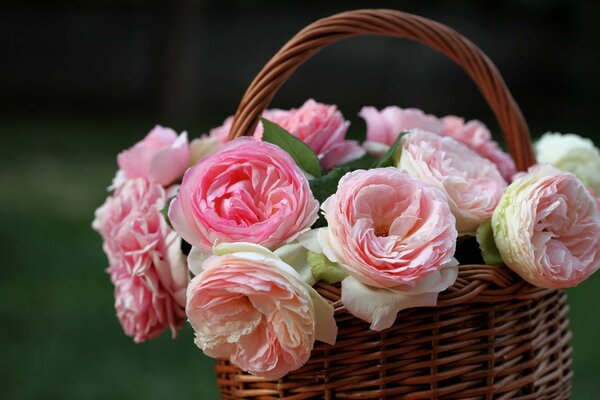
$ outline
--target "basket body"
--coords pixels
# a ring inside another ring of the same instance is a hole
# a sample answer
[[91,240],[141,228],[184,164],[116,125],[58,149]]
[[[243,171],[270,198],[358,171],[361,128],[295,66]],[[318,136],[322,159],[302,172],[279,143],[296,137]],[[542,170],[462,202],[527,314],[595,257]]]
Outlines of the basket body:
[[400,312],[394,326],[382,332],[370,331],[368,324],[348,314],[339,302],[339,287],[320,283],[315,287],[323,296],[334,303],[339,330],[336,344],[332,346],[317,342],[310,359],[303,367],[278,380],[270,380],[252,376],[225,361],[219,361],[217,367],[217,382],[223,399],[512,399],[570,399],[572,372],[568,307],[564,291],[535,288],[517,278],[504,267],[476,266],[462,266],[457,284],[440,295],[438,307],[409,309]]

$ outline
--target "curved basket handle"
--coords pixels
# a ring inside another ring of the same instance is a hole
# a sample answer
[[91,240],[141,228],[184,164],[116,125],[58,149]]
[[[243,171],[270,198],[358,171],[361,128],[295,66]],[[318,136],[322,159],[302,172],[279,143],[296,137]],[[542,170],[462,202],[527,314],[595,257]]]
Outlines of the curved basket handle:
[[528,127],[522,114],[496,67],[483,52],[471,42],[447,26],[425,18],[394,10],[367,10],[345,12],[321,19],[304,28],[275,54],[250,85],[239,104],[229,138],[252,134],[258,121],[258,117],[269,104],[279,88],[300,65],[324,47],[346,38],[369,34],[407,38],[427,45],[446,55],[464,69],[477,85],[493,111],[502,130],[509,149],[519,170],[524,170],[535,162]]

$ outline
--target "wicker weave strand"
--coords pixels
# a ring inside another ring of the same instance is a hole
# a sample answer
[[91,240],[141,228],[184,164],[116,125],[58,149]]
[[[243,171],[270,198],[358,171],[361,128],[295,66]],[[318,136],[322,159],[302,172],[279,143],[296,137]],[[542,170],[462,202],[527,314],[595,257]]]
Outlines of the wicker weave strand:
[[534,160],[528,128],[521,112],[493,63],[471,42],[446,26],[425,18],[394,10],[357,10],[339,14],[319,20],[303,29],[277,52],[253,81],[240,102],[229,138],[252,134],[258,121],[258,117],[270,103],[276,92],[296,69],[304,62],[324,47],[346,38],[368,34],[401,37],[418,41],[441,52],[454,61],[467,72],[478,86],[494,113],[504,134],[509,149],[515,160],[518,169],[523,170],[533,164]]
[[[541,289],[529,285],[504,266],[461,265],[456,283],[440,295],[437,307],[404,310],[399,313],[394,326],[382,332],[370,331],[368,324],[350,315],[340,302],[340,287],[319,282],[315,287],[320,294],[334,305],[338,332],[337,343],[333,346],[317,342],[310,358],[304,366],[276,381],[249,375],[223,359],[217,363],[217,382],[223,399],[480,399],[558,400],[570,398],[572,374],[568,306],[564,291]],[[268,106],[276,91],[301,63],[327,45],[348,37],[366,34],[406,37],[433,47],[457,62],[477,84],[496,116],[518,168],[525,169],[534,161],[528,129],[523,117],[495,66],[475,45],[444,25],[416,16],[392,10],[360,10],[343,13],[317,21],[300,32],[273,57],[248,88],[237,111],[230,138],[251,134],[256,126],[258,115]]]

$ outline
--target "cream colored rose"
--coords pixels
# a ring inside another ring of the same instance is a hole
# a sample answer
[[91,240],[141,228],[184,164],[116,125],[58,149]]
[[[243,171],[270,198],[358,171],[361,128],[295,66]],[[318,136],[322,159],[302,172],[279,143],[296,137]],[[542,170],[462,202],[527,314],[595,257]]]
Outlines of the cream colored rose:
[[209,356],[229,359],[236,366],[255,375],[272,379],[279,378],[300,367],[309,359],[315,339],[331,344],[335,343],[337,332],[333,307],[302,279],[301,274],[267,248],[252,243],[224,243],[215,246],[213,255],[205,259],[199,268],[192,267],[200,272],[188,285],[186,313],[196,334],[195,343]]
[[533,168],[508,187],[492,217],[492,228],[496,245],[505,264],[527,281],[536,286],[546,288],[560,288],[576,286],[600,267],[600,215],[595,200],[584,185],[571,173],[561,171],[547,163]]
[[570,172],[576,175],[583,183],[589,187],[596,193],[600,193],[600,153],[599,149],[595,147],[592,141],[572,133],[564,134],[547,132],[535,144],[536,159],[540,163],[549,163],[562,170]]

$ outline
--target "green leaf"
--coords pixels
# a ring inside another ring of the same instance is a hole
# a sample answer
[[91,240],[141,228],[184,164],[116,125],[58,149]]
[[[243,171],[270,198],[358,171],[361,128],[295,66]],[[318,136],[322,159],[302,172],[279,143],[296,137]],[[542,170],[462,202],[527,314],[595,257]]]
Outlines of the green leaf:
[[322,172],[319,160],[316,154],[302,141],[297,138],[277,124],[262,117],[260,118],[264,128],[263,135],[263,140],[276,145],[288,153],[294,160],[299,167],[309,174],[315,177],[320,177]]
[[339,181],[346,173],[360,169],[369,169],[377,159],[371,155],[367,154],[359,159],[337,167],[333,169],[326,174],[314,179],[310,180],[310,186],[314,196],[321,203],[327,199],[330,196],[336,192]]
[[409,132],[401,132],[383,157],[376,162],[373,166],[373,168],[382,168],[386,167],[395,166],[401,155],[402,148],[401,143],[402,138]]
[[171,203],[176,197],[177,196],[173,196],[169,198],[168,198],[165,205],[162,210],[160,210],[162,214],[170,228],[173,228],[172,223],[171,225],[170,219],[168,215],[168,211]]
[[337,191],[337,187],[340,179],[347,173],[351,171],[351,169],[347,167],[340,167],[332,170],[328,173],[318,178],[313,179],[309,181],[310,187],[316,199],[321,203],[325,201],[329,197]]
[[341,281],[348,276],[348,275],[339,264],[330,261],[325,255],[309,251],[307,256],[312,272],[313,277],[317,281],[321,280],[330,284],[336,283]]
[[[339,181],[346,173],[359,169],[367,169],[373,165],[373,163],[376,159],[372,156],[367,154],[361,158],[335,168],[328,172],[328,173],[317,178],[311,179],[309,182],[311,190],[315,198],[321,203],[323,202],[337,191]],[[319,215],[319,218],[312,227],[315,228],[322,227],[327,225],[326,221],[323,215]]]
[[[337,191],[339,180],[347,173],[352,170],[347,166],[333,169],[327,174],[309,181],[311,190],[314,196],[321,204],[329,197]],[[315,228],[326,226],[327,222],[321,213],[318,220],[314,223],[312,227]]]
[[478,226],[476,233],[476,239],[479,245],[483,259],[489,265],[495,265],[500,264],[503,262],[495,243],[492,229],[491,224],[491,219],[487,220]]

